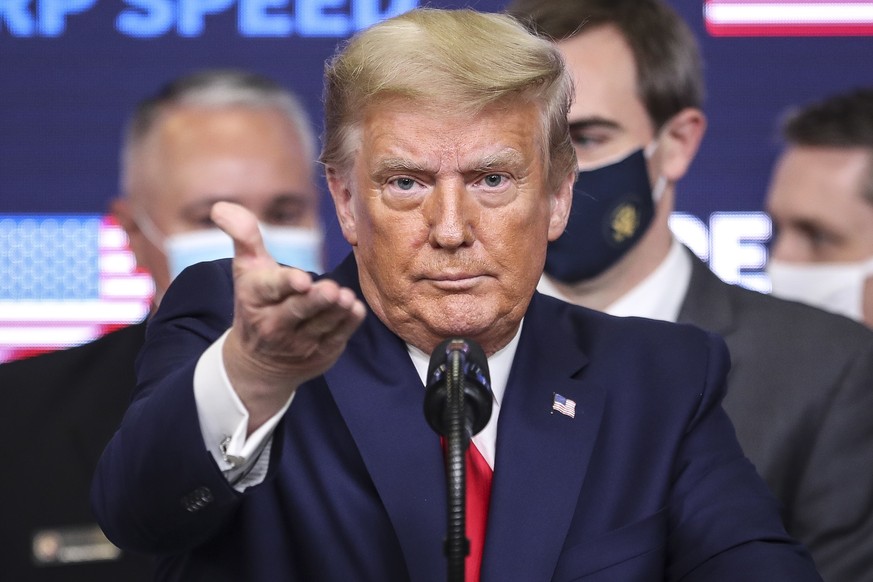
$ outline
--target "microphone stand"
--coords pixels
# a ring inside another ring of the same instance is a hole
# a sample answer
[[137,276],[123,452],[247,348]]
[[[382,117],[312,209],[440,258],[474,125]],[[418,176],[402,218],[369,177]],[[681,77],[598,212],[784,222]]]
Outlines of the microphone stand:
[[445,439],[445,456],[447,487],[447,533],[443,548],[448,562],[448,582],[465,582],[465,560],[470,552],[470,543],[466,536],[466,451],[472,437],[486,426],[492,412],[492,397],[487,359],[481,347],[470,339],[452,338],[441,343],[432,354],[428,372],[428,384],[425,391],[424,406],[425,417],[432,428]]
[[464,375],[462,371],[463,353],[459,350],[451,350],[448,355],[446,382],[446,406],[443,413],[446,430],[446,453],[445,457],[447,481],[448,521],[444,552],[447,558],[449,582],[465,582],[465,559],[470,550],[469,541],[466,537],[466,475],[465,452],[469,442],[465,425]]

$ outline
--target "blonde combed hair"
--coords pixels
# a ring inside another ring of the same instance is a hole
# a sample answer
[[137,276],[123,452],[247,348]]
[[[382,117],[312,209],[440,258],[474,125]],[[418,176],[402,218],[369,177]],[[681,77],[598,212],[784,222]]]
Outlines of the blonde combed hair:
[[350,167],[357,143],[358,129],[367,108],[387,98],[407,99],[425,107],[444,108],[454,114],[475,114],[491,104],[535,102],[541,113],[541,131],[544,160],[552,187],[576,167],[576,160],[569,134],[567,115],[573,94],[572,81],[557,50],[551,42],[530,33],[512,17],[469,10],[417,9],[377,24],[352,38],[326,66],[324,99],[325,125],[321,162],[344,172]]

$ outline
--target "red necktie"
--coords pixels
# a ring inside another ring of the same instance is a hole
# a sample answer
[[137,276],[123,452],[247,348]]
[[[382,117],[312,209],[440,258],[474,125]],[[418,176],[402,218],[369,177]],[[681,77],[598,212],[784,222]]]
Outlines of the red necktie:
[[[465,582],[479,582],[483,554],[493,471],[471,440],[465,456],[466,464],[466,534],[470,544],[470,553],[465,560]],[[445,453],[445,440],[441,436],[441,443]]]
[[480,571],[482,562],[490,498],[491,484],[493,471],[475,445],[471,442],[466,454],[466,524],[467,534],[470,541],[470,554],[465,561],[465,582],[478,582],[480,578]]

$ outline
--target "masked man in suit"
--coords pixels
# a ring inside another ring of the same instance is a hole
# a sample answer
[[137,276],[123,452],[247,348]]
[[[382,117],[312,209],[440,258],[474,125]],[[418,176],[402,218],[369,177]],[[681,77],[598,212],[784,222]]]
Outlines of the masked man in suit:
[[161,580],[445,580],[446,480],[441,445],[422,412],[429,356],[443,340],[457,338],[482,346],[492,374],[493,414],[469,448],[468,499],[481,501],[468,523],[467,580],[819,580],[807,552],[783,532],[774,499],[743,455],[720,403],[728,361],[722,340],[690,326],[609,316],[534,293],[550,240],[558,239],[567,223],[576,164],[566,119],[573,86],[554,44],[532,35],[508,16],[421,9],[380,23],[353,38],[326,68],[325,139],[321,156],[343,234],[354,251],[337,269],[321,279],[277,264],[263,246],[253,217],[241,207],[220,202],[212,218],[235,239],[235,258],[194,266],[174,281],[146,335],[134,401],[98,465],[92,496],[102,527],[116,544],[160,555]]
[[[317,190],[314,183],[315,138],[305,113],[295,97],[269,79],[239,71],[203,71],[176,80],[139,105],[128,124],[122,156],[122,196],[113,202],[112,213],[126,232],[139,266],[151,274],[155,287],[154,304],[159,303],[172,278],[186,266],[202,260],[233,256],[231,240],[212,224],[209,214],[215,200],[232,200],[250,209],[260,220],[272,252],[283,261],[318,271],[322,249]],[[134,360],[144,341],[146,321],[110,333],[84,346],[0,365],[0,379],[7,418],[0,426],[5,458],[15,470],[15,478],[0,480],[0,497],[14,501],[0,524],[4,561],[2,578],[23,582],[106,582],[152,580],[150,559],[117,549],[104,538],[91,512],[88,491],[97,460],[119,423],[135,386]]]
[[784,148],[774,166],[765,205],[774,223],[775,234],[767,267],[774,295],[803,302],[854,319],[873,329],[873,87],[865,87],[831,96],[793,111],[782,125]]
[[702,106],[703,83],[699,51],[692,33],[678,15],[661,0],[516,0],[508,10],[554,40],[575,78],[578,96],[568,118],[581,170],[576,183],[572,213],[565,235],[550,245],[539,290],[566,300],[613,314],[691,323],[725,337],[733,363],[724,405],[736,428],[740,444],[783,505],[783,517],[788,531],[808,546],[826,579],[837,581],[866,579],[873,570],[873,472],[867,470],[873,459],[873,334],[848,320],[722,282],[671,234],[668,223],[674,204],[676,186],[692,162],[706,127]]

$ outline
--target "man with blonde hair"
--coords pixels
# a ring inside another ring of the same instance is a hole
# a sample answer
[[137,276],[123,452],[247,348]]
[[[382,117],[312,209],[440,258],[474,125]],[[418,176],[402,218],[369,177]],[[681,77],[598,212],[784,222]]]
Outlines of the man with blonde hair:
[[442,446],[422,414],[425,385],[441,381],[428,371],[428,357],[447,339],[464,346],[480,345],[491,373],[493,413],[467,451],[469,556],[450,580],[644,579],[802,581],[819,579],[805,550],[783,531],[775,503],[739,448],[720,403],[728,361],[721,340],[691,327],[613,318],[534,293],[549,243],[560,235],[567,222],[575,165],[566,119],[573,88],[556,48],[508,17],[465,11],[417,10],[381,23],[354,37],[326,70],[324,163],[340,226],[354,251],[336,270],[321,279],[277,264],[264,247],[253,217],[238,205],[215,204],[211,216],[235,241],[235,258],[189,268],[172,284],[153,323],[139,365],[139,392],[99,465],[91,497],[107,535],[120,545],[159,555],[161,580],[384,580],[445,580],[446,480]]

